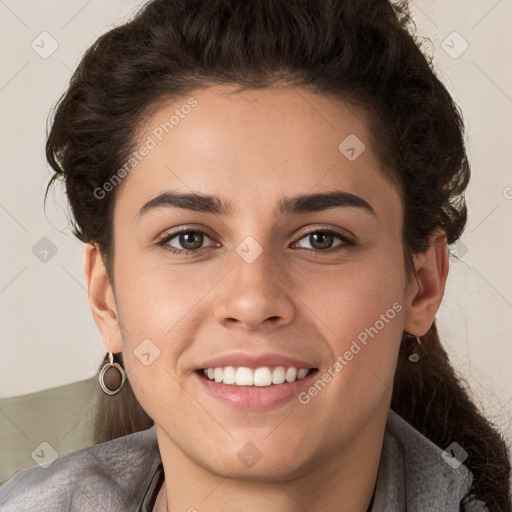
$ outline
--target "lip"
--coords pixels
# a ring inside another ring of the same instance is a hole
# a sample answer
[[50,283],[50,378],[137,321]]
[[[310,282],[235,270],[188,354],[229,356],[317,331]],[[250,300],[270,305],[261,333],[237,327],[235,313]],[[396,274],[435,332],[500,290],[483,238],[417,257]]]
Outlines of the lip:
[[303,389],[310,386],[313,379],[317,377],[318,370],[312,371],[304,378],[290,383],[286,382],[282,384],[262,387],[252,386],[237,386],[214,382],[202,375],[202,370],[198,370],[193,373],[193,377],[197,379],[199,384],[205,392],[218,401],[236,409],[250,410],[259,411],[272,409],[280,406],[296,398]]
[[282,354],[269,352],[258,354],[252,354],[241,352],[231,352],[207,360],[197,367],[196,370],[211,368],[232,366],[235,367],[245,367],[253,369],[266,366],[271,367],[281,366],[288,367],[294,367],[298,369],[305,368],[309,369],[318,368],[317,364],[296,359]]

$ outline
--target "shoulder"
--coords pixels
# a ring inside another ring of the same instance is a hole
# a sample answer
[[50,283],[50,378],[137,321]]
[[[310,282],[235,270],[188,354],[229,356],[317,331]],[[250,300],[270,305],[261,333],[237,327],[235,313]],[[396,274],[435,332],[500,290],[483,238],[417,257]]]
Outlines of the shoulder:
[[[471,472],[463,463],[464,457],[459,454],[457,446],[452,453],[445,452],[422,434],[392,410],[390,410],[385,432],[377,485],[378,485],[380,505],[383,511],[387,511],[383,501],[401,504],[399,510],[406,510],[412,512],[459,512],[462,499],[468,494],[473,478]],[[475,512],[488,512],[483,503],[474,501],[465,510]],[[428,509],[424,508],[428,503]]]
[[0,508],[3,512],[46,511],[60,511],[97,510],[120,511],[138,510],[135,506],[141,503],[152,477],[161,461],[154,426],[149,429],[80,450],[58,458],[45,467],[35,466],[23,469],[17,472],[0,487]]

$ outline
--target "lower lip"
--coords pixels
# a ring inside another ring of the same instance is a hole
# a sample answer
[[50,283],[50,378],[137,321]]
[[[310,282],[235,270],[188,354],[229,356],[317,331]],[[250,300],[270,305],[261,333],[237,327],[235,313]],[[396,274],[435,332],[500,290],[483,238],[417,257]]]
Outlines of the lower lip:
[[318,370],[314,370],[302,379],[290,383],[286,382],[282,384],[258,387],[256,386],[241,386],[229,385],[212,381],[196,372],[195,375],[201,384],[208,393],[215,398],[233,407],[241,409],[262,410],[274,408],[283,404],[298,396],[303,388],[308,387],[311,381],[316,374]]

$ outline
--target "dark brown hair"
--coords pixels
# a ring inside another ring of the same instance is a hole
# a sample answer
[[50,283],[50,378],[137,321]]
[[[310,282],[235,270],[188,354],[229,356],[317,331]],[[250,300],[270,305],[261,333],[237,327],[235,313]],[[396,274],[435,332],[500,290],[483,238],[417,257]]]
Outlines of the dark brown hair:
[[[99,199],[97,193],[125,163],[138,144],[137,128],[166,101],[180,99],[193,90],[215,84],[239,85],[239,90],[263,88],[282,82],[333,97],[357,106],[367,117],[374,141],[373,145],[386,176],[398,189],[404,206],[403,246],[408,279],[413,273],[412,255],[426,250],[435,227],[443,229],[450,245],[460,237],[466,224],[465,191],[470,175],[464,140],[464,126],[460,110],[436,75],[431,59],[422,53],[422,45],[412,30],[413,25],[406,2],[392,4],[385,0],[153,0],[144,5],[132,20],[103,34],[85,53],[55,111],[46,146],[47,159],[55,172],[47,188],[59,177],[63,177],[71,208],[74,233],[83,242],[98,243],[113,286],[113,210],[118,187]],[[475,477],[466,501],[475,496],[485,502],[491,511],[510,511],[508,450],[497,428],[477,410],[466,387],[456,375],[440,343],[435,323],[421,340],[425,350],[418,365],[407,362],[412,345],[402,341],[396,373],[391,408],[442,449],[456,440],[469,454],[466,464]],[[139,404],[128,382],[118,396],[101,398],[96,427],[96,441],[103,441],[152,426],[153,422]]]

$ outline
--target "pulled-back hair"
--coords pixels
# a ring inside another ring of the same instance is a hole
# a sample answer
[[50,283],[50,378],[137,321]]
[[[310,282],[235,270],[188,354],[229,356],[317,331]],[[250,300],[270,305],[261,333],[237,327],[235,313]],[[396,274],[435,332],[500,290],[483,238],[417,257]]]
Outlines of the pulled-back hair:
[[[444,230],[449,245],[459,239],[468,220],[464,194],[471,174],[464,142],[464,124],[458,107],[436,75],[431,59],[423,53],[405,1],[393,4],[386,0],[153,0],[144,5],[131,21],[104,33],[85,53],[55,111],[46,146],[47,159],[54,171],[46,192],[57,178],[63,177],[72,213],[73,232],[81,241],[98,244],[112,284],[116,284],[113,269],[113,212],[118,186],[107,194],[97,194],[119,169],[123,167],[138,144],[138,129],[165,102],[183,98],[193,90],[219,84],[239,85],[239,91],[288,84],[333,97],[357,107],[366,116],[376,153],[386,178],[396,186],[404,206],[403,247],[408,279],[414,274],[413,256],[429,248],[429,237],[437,227]],[[490,511],[510,511],[510,465],[507,448],[499,430],[477,410],[465,385],[458,378],[440,342],[435,322],[421,339],[424,350],[420,363],[410,364],[407,359],[414,347],[402,340],[395,377],[391,408],[442,449],[456,440],[469,454],[466,464],[475,477],[464,503],[474,496],[486,503]],[[153,422],[139,404],[128,381],[117,396],[101,398],[96,421],[96,442],[103,441],[150,427]]]

